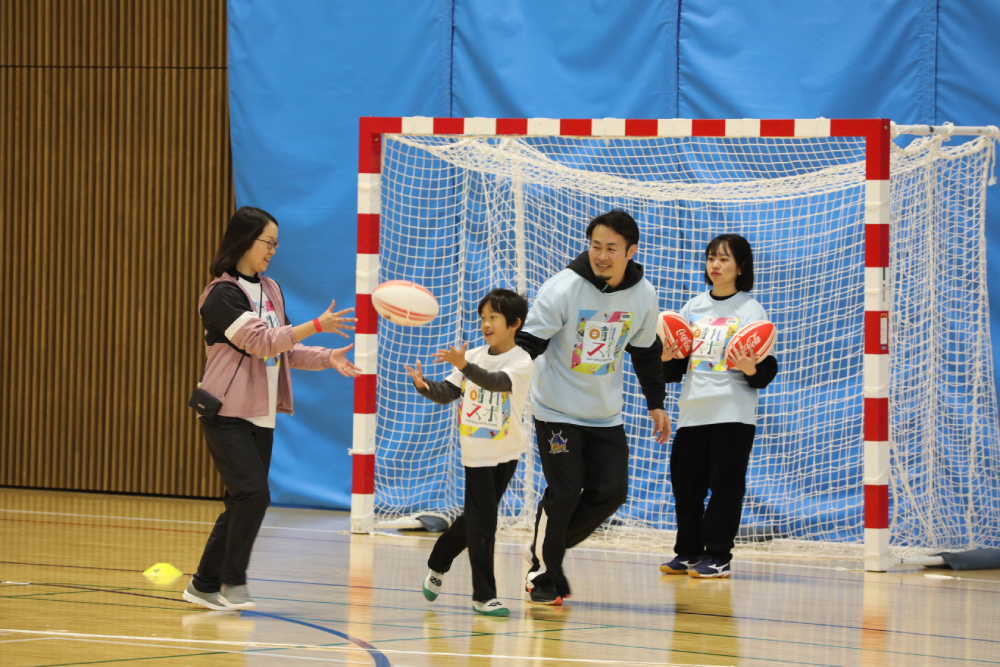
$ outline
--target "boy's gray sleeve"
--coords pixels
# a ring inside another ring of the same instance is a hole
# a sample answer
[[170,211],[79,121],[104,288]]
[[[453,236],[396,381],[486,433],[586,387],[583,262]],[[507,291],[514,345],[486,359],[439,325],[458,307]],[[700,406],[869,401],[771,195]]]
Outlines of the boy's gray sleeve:
[[448,381],[438,382],[425,379],[429,389],[423,389],[414,385],[414,387],[421,395],[438,404],[445,405],[455,400],[461,396],[461,389]]
[[503,370],[492,372],[488,371],[477,365],[471,362],[467,362],[465,367],[461,371],[465,376],[469,380],[483,389],[494,392],[509,392],[512,388],[512,384],[510,376]]

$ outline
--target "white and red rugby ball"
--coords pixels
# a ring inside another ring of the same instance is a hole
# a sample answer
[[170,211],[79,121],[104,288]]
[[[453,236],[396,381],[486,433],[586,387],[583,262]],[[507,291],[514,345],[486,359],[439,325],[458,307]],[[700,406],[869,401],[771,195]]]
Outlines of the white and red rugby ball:
[[772,322],[758,321],[747,325],[738,330],[728,342],[726,350],[727,368],[735,368],[735,363],[731,353],[739,346],[754,351],[758,362],[767,357],[772,349],[776,336],[776,330]]
[[374,307],[379,314],[395,324],[406,326],[420,326],[431,322],[437,315],[439,311],[439,303],[432,293],[419,284],[406,280],[392,280],[379,284],[372,293],[372,302]]
[[690,355],[694,340],[694,334],[687,321],[679,314],[673,311],[664,311],[659,314],[657,332],[665,348],[677,342],[681,345],[673,358],[682,359]]

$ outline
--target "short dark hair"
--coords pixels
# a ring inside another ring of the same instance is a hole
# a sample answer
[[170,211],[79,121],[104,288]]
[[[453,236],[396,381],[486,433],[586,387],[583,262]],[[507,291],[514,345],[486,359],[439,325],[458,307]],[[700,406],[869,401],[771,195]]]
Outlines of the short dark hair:
[[640,237],[639,227],[631,215],[623,210],[619,209],[615,209],[594,218],[589,224],[586,231],[586,238],[590,240],[594,229],[598,226],[606,226],[624,238],[626,242],[626,249],[638,244]]
[[215,277],[220,277],[225,273],[232,274],[240,258],[247,252],[269,223],[278,224],[275,218],[265,211],[253,207],[245,206],[237,210],[231,218],[219,247],[210,265],[210,273]]
[[[736,264],[738,273],[735,284],[737,291],[749,292],[753,287],[754,281],[752,249],[748,241],[742,236],[735,234],[723,234],[714,238],[706,247],[705,256],[707,261],[710,254],[717,251],[721,245],[726,245]],[[706,269],[704,276],[707,285],[714,285]]]
[[477,312],[481,315],[484,306],[489,305],[490,309],[504,316],[507,326],[511,327],[519,319],[518,331],[524,325],[528,312],[528,302],[526,297],[504,288],[498,288],[492,290],[483,297],[478,306]]

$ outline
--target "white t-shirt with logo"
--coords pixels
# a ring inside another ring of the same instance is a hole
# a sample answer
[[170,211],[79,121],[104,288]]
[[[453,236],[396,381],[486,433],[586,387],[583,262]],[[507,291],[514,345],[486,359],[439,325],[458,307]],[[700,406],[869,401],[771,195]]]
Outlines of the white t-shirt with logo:
[[527,430],[524,424],[526,402],[530,389],[533,363],[527,352],[517,346],[500,355],[489,355],[489,345],[483,345],[466,353],[466,360],[490,372],[503,371],[510,377],[512,388],[510,392],[494,392],[483,389],[466,378],[456,367],[445,380],[462,390],[458,416],[462,463],[465,467],[484,467],[493,466],[519,458],[527,441]]
[[[259,427],[274,429],[276,425],[276,408],[281,360],[280,354],[275,357],[264,359],[268,384],[268,414],[264,416],[244,418]],[[260,282],[254,283],[239,277],[238,282],[247,292],[251,298],[254,313],[259,315],[267,323],[269,328],[273,329],[281,326],[272,302],[263,291]],[[259,301],[262,297],[265,304],[261,307]]]

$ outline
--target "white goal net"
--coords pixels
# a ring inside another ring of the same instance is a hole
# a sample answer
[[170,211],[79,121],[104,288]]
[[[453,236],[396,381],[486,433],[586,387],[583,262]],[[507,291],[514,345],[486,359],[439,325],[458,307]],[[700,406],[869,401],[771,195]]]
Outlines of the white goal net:
[[[430,363],[433,351],[452,344],[481,345],[476,306],[494,286],[516,289],[532,299],[542,284],[587,248],[583,230],[592,218],[615,207],[628,211],[641,226],[638,261],[659,294],[661,310],[675,310],[704,289],[704,247],[718,233],[739,233],[749,240],[754,251],[755,296],[777,327],[778,377],[761,395],[739,543],[761,549],[860,557],[864,531],[862,378],[865,242],[865,147],[863,138],[612,138],[385,135],[383,146],[379,280],[408,279],[427,287],[441,302],[440,317],[422,328],[379,323],[375,497],[376,519],[435,514],[450,518],[460,513],[464,491],[454,405],[441,407],[416,394],[402,366],[421,360],[428,378],[442,380],[450,368]],[[892,150],[890,287],[891,541],[896,553],[1000,545],[1000,433],[992,367],[986,291],[984,225],[985,188],[993,158],[993,140],[982,137],[960,144],[929,137]],[[669,549],[676,526],[668,471],[669,445],[656,445],[640,388],[625,358],[625,423],[631,447],[630,499],[598,533],[601,540]],[[532,442],[500,509],[504,530],[531,527],[544,480]],[[667,408],[675,420],[679,385],[668,385]]]

